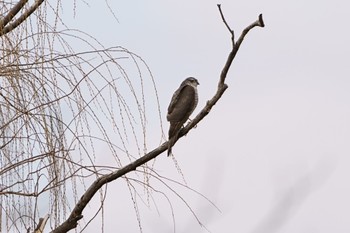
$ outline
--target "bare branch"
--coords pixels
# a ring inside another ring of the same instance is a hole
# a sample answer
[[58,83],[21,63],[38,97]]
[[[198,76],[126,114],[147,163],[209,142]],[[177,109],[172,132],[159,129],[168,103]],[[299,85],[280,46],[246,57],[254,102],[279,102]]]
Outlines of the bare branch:
[[[168,145],[167,141],[157,148],[146,154],[142,157],[116,171],[106,175],[101,176],[95,180],[81,197],[72,211],[68,219],[55,229],[51,233],[64,233],[76,227],[79,220],[83,217],[82,212],[98,190],[104,185],[117,179],[136,169],[138,167],[155,158],[167,149]],[[237,53],[245,35],[254,27],[257,26],[263,27],[264,25],[261,14],[258,20],[244,29],[236,44],[235,42],[234,44],[221,73],[217,91],[213,97],[208,101],[203,109],[199,113],[180,133],[179,138],[185,135],[207,115],[223,94],[228,87],[225,83],[224,83],[228,72],[234,58]],[[221,16],[226,26],[230,32],[233,40],[233,30],[231,30],[224,17],[221,11],[220,5],[218,5]]]
[[20,2],[13,7],[9,13],[5,16],[3,20],[0,21],[0,36],[6,34],[14,29],[18,26],[28,18],[44,1],[45,0],[36,0],[34,4],[12,23],[7,26],[6,26],[13,17],[18,13],[20,9],[22,9],[25,4],[28,0],[21,0]]
[[77,226],[77,221],[83,217],[82,212],[86,206],[90,201],[97,191],[104,185],[119,178],[132,171],[136,170],[136,168],[144,164],[153,159],[159,155],[166,150],[168,146],[168,141],[152,151],[148,153],[144,156],[131,163],[116,171],[106,175],[104,175],[95,180],[86,191],[82,196],[76,205],[68,219],[58,227],[51,232],[54,233],[63,233],[69,231]]
[[8,13],[0,22],[1,28],[3,29],[14,17],[24,6],[28,1],[29,0],[20,0]]
[[231,39],[232,37],[233,46],[234,44],[234,31],[231,29],[226,20],[221,9],[221,4],[217,4],[221,17],[225,25],[231,34],[232,35]]
[[[251,29],[257,26],[261,27],[265,26],[263,21],[262,14],[260,14],[258,20],[257,20],[243,30],[237,42],[235,42],[233,36],[232,36],[232,42],[233,46],[231,51],[228,57],[225,65],[222,71],[220,76],[220,80],[218,85],[218,89],[222,89],[226,85],[225,82],[226,77],[233,60],[235,57],[238,51],[240,46],[244,39],[244,38]],[[222,13],[220,5],[218,5],[219,11],[226,25],[226,21]],[[229,30],[231,34],[232,35],[233,35],[233,32],[227,24],[228,31]]]
[[[249,31],[253,28],[257,26],[260,27],[264,27],[265,25],[263,21],[262,14],[260,14],[258,19],[250,25],[243,30],[240,37],[239,38],[236,43],[236,47],[237,46],[239,47],[242,42],[243,42],[244,38]],[[238,51],[238,48],[237,49]]]

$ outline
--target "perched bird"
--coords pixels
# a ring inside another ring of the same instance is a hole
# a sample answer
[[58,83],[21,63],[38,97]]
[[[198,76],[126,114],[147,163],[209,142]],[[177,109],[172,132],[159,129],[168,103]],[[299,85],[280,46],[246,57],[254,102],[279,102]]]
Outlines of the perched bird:
[[198,103],[198,98],[197,85],[199,85],[198,80],[192,77],[184,79],[179,88],[175,92],[172,97],[170,104],[168,108],[167,119],[170,123],[168,135],[169,139],[168,148],[168,157],[172,152],[172,147],[178,139],[178,135],[183,125],[188,119],[196,107]]

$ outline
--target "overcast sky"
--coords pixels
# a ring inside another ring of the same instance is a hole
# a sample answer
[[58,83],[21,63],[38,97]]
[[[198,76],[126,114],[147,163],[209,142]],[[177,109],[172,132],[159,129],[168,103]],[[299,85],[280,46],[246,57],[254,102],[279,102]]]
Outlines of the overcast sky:
[[[244,41],[227,77],[228,90],[206,118],[172,149],[189,186],[206,196],[218,206],[220,213],[204,199],[195,193],[178,188],[208,230],[214,233],[238,232],[243,233],[302,232],[309,233],[350,232],[350,68],[349,59],[350,49],[349,14],[350,4],[344,0],[327,1],[323,0],[301,1],[221,0],[222,8],[227,20],[238,36],[243,28],[256,20],[262,12],[266,27],[253,29]],[[90,6],[79,3],[75,20],[66,12],[62,16],[67,25],[89,33],[107,47],[120,45],[138,54],[147,62],[157,82],[164,125],[167,132],[168,126],[165,115],[172,93],[187,76],[195,76],[199,81],[199,102],[195,115],[214,94],[218,78],[231,46],[230,36],[221,20],[215,1],[185,0],[171,1],[150,0],[146,1],[110,1],[109,3],[119,22],[114,19],[104,2],[89,1]],[[137,232],[138,226],[132,204],[125,185],[110,184],[105,213],[105,232]],[[143,233],[174,232],[170,208],[162,194],[155,194],[159,213],[153,204],[150,209],[140,204]],[[168,192],[175,210],[176,232],[207,232],[196,221],[186,206],[176,197]],[[155,170],[164,176],[182,180],[171,158],[166,158],[165,153],[157,159]],[[99,224],[92,223],[86,232],[97,232],[93,228]],[[157,141],[160,136],[150,133],[149,137],[154,137]],[[167,189],[163,186],[158,186],[163,192]]]

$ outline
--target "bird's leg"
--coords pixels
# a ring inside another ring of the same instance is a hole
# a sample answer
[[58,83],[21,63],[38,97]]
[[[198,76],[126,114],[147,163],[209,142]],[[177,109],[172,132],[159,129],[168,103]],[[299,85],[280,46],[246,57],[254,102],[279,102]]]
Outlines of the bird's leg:
[[[183,124],[181,128],[179,131],[179,132],[181,135],[185,127]],[[187,134],[186,132],[185,137]]]
[[[182,134],[185,127],[183,124],[181,128],[179,131],[180,134]],[[189,123],[187,125],[191,123],[193,121],[190,119],[188,119]],[[196,125],[194,126],[192,127],[195,128],[198,126]],[[186,134],[188,133],[184,134],[184,136],[188,135]]]
[[[192,122],[193,121],[189,118],[188,120],[190,124]],[[197,126],[198,125],[194,125],[193,128],[196,128]]]

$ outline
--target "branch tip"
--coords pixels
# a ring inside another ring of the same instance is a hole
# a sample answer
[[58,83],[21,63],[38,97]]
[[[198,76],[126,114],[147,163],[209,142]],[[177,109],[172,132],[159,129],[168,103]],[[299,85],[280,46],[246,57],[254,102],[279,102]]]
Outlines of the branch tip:
[[221,4],[217,4],[219,11],[219,12],[224,23],[226,27],[229,31],[232,37],[232,41],[234,44],[234,30],[232,30],[226,21],[226,20],[221,9]]
[[263,19],[263,15],[261,14],[259,14],[259,26],[264,27],[265,25]]

